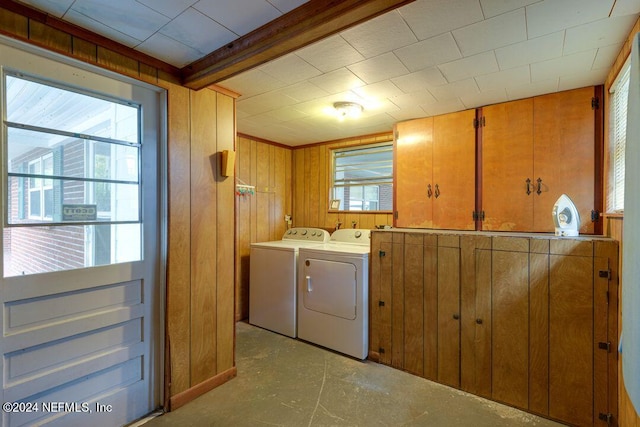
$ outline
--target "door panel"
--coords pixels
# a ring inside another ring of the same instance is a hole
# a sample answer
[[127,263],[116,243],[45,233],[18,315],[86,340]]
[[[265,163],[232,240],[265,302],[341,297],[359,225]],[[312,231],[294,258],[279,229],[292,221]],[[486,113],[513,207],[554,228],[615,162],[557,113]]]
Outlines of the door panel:
[[460,387],[460,262],[460,248],[438,247],[438,376],[438,382],[455,387]]
[[307,258],[304,263],[303,277],[304,281],[303,294],[303,304],[306,309],[350,320],[356,319],[356,277],[357,271],[356,266],[350,263],[322,260]]
[[[160,374],[161,314],[160,310],[161,274],[160,216],[163,211],[160,194],[160,183],[164,177],[160,167],[161,139],[160,121],[164,94],[146,85],[117,80],[95,73],[88,66],[73,64],[58,58],[41,57],[12,43],[0,45],[0,58],[4,69],[97,97],[140,107],[140,128],[133,133],[141,135],[139,158],[129,158],[116,148],[111,151],[111,161],[101,165],[107,169],[129,167],[140,181],[130,186],[136,190],[102,192],[103,202],[95,200],[99,216],[104,200],[112,200],[111,214],[116,217],[133,204],[142,212],[141,220],[122,226],[108,222],[109,234],[86,231],[90,226],[74,225],[80,238],[72,241],[58,240],[52,244],[61,255],[53,260],[55,266],[42,265],[36,268],[49,272],[11,276],[10,263],[29,247],[7,245],[12,230],[46,230],[37,224],[3,228],[3,276],[0,280],[0,302],[3,312],[0,317],[2,364],[2,402],[38,402],[39,412],[19,414],[3,413],[2,425],[9,426],[33,423],[68,426],[103,425],[123,425],[148,413],[160,405]],[[95,153],[85,147],[76,164],[92,169]],[[3,163],[2,198],[8,198],[7,164]],[[5,162],[7,158],[7,124],[3,122],[2,145]],[[133,235],[140,237],[141,246],[128,245],[122,241]],[[69,406],[61,409],[41,406],[48,402],[61,402]],[[76,191],[89,191],[94,182],[74,187]],[[111,265],[91,267],[95,262],[101,263],[110,258]],[[49,225],[46,229],[71,228],[66,225]],[[4,224],[8,223],[7,212],[3,210]],[[81,170],[81,177],[94,176]],[[64,264],[74,258],[75,264]],[[66,221],[53,216],[54,221]],[[41,260],[32,258],[34,265]]]

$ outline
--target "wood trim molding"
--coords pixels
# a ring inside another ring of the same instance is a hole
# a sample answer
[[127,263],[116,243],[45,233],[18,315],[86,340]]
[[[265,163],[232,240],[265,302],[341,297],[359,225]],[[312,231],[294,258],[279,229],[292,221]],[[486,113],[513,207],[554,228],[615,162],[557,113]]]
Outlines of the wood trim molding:
[[242,138],[262,143],[290,150],[292,150],[298,147],[294,147],[290,146],[280,143],[261,138],[238,132],[237,135],[238,138]]
[[237,376],[237,369],[235,366],[190,388],[170,398],[169,403],[168,411],[172,411],[177,409],[198,397],[227,382]]
[[183,85],[192,89],[198,90],[231,77],[350,27],[414,1],[413,0],[311,0],[299,7],[284,15],[220,48],[201,59],[196,61],[182,69]]

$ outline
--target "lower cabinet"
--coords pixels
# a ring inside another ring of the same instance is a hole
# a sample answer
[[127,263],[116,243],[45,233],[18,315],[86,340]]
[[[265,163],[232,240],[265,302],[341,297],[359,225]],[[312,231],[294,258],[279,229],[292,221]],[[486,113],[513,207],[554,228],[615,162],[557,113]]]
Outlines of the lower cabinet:
[[394,230],[372,232],[372,249],[370,287],[370,359],[398,368],[434,381],[550,418],[574,425],[615,425],[617,418],[617,241],[595,237],[559,238],[548,235],[469,233]]

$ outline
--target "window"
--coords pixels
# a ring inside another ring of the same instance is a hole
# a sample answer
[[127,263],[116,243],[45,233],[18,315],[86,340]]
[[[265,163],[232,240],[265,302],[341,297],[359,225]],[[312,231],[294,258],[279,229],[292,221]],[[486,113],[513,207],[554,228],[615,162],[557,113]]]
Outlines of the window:
[[330,199],[339,200],[338,209],[346,211],[391,211],[393,200],[393,146],[391,142],[341,149],[335,149],[332,153],[332,193]]
[[140,160],[141,106],[136,104],[79,92],[13,72],[3,74],[5,119],[3,123],[4,171],[6,202],[4,206],[4,276],[9,276],[56,271],[140,260],[142,255],[141,230],[141,195],[139,169]]
[[611,95],[610,100],[611,105],[610,114],[609,159],[607,208],[607,212],[623,212],[624,206],[625,153],[627,118],[627,105],[629,86],[630,64],[628,59],[613,84],[610,90]]

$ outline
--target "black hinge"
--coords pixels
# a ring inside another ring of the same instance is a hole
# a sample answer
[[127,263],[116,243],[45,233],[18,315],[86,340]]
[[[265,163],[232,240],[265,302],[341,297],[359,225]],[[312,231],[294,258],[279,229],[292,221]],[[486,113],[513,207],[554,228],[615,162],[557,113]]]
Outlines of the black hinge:
[[593,97],[591,102],[591,106],[593,110],[599,109],[599,98],[595,97]]
[[600,212],[597,210],[592,210],[591,213],[591,221],[594,222],[598,222],[600,218]]
[[480,119],[476,118],[473,120],[473,125],[474,129],[478,129],[480,127],[484,127],[486,123],[485,117],[483,115]]
[[606,278],[610,280],[611,278],[611,270],[609,269],[607,270],[599,270],[599,277],[602,278]]
[[607,422],[607,424],[609,427],[612,423],[613,418],[613,414],[609,413],[599,413],[599,417],[598,415],[599,420]]
[[385,306],[385,302],[381,300],[379,300],[378,305],[380,307],[381,307]]
[[598,344],[598,348],[602,350],[606,350],[609,354],[611,351],[611,343],[609,342],[599,342]]
[[385,349],[383,348],[379,348],[379,352],[380,354],[384,354],[385,353]]
[[485,219],[485,212],[483,211],[477,212],[479,211],[475,211],[472,213],[472,217],[474,221],[484,221]]
[[382,250],[379,250],[379,255],[380,257],[384,257],[386,256],[386,252]]
[[395,211],[394,214],[395,219],[399,219],[398,218],[399,214],[398,216],[398,211]]

